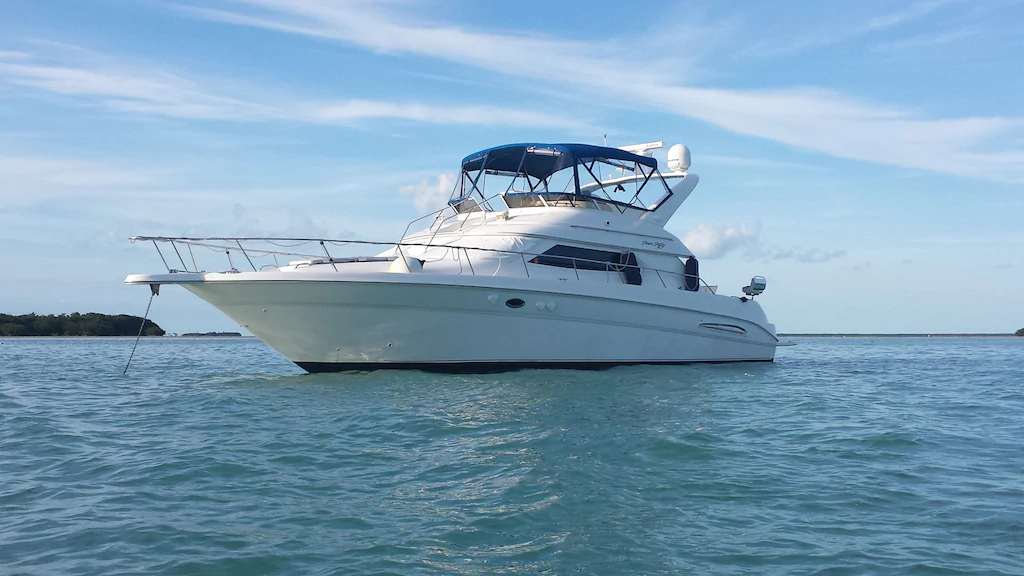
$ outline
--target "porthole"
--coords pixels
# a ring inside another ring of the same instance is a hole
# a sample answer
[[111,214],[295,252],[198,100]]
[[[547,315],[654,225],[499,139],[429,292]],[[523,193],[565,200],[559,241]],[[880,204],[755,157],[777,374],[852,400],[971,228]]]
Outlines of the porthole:
[[506,301],[505,305],[510,308],[520,308],[525,305],[525,301],[519,298],[513,298]]

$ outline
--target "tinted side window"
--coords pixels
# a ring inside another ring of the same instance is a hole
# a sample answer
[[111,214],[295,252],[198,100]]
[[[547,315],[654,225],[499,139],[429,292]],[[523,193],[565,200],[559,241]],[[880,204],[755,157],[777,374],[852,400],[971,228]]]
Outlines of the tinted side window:
[[583,270],[604,270],[609,269],[618,270],[610,265],[621,263],[623,255],[619,253],[561,245],[557,245],[530,260],[532,263],[569,268],[575,268]]

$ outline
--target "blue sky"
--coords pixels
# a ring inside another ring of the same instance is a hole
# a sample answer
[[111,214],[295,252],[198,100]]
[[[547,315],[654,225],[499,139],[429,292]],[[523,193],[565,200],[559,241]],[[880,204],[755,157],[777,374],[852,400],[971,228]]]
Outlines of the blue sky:
[[[686,240],[701,258],[705,279],[734,294],[755,273],[769,278],[762,304],[781,331],[906,332],[1011,332],[1024,324],[1024,177],[1024,3],[1014,1],[822,2],[649,2],[636,9],[618,2],[332,2],[308,0],[118,0],[70,1],[6,0],[0,5],[0,257],[0,310],[11,313],[88,311],[142,313],[148,291],[122,285],[125,274],[162,269],[153,248],[128,243],[129,235],[300,235],[392,240],[432,204],[463,156],[481,148],[516,141],[573,141],[619,145],[656,140],[687,143],[702,182],[667,228]],[[168,289],[154,302],[153,319],[171,331],[234,329],[233,323],[182,289]]]

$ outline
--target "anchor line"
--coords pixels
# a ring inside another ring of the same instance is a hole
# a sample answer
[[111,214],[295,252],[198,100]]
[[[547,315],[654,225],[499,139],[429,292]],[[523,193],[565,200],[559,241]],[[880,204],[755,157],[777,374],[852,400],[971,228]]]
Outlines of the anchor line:
[[122,376],[126,375],[128,369],[133,358],[142,335],[154,297],[159,294],[159,284],[150,284],[151,294],[137,337],[135,341],[130,355],[125,367]]

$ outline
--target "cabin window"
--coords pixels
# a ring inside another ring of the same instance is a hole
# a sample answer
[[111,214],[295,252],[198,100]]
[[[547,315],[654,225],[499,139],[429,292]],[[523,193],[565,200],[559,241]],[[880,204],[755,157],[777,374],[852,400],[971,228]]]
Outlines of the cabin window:
[[574,268],[582,270],[599,270],[618,269],[611,266],[621,264],[623,254],[616,252],[612,252],[561,245],[557,245],[530,260],[531,263],[568,268]]
[[467,196],[462,198],[456,199],[449,202],[449,205],[453,207],[457,213],[475,212],[484,210],[475,198]]
[[624,282],[633,285],[642,285],[642,274],[635,254],[631,252],[625,253],[613,252],[562,245],[557,245],[530,260],[531,263],[581,270],[591,270],[621,272],[624,276]]
[[633,252],[625,254],[622,261],[625,265],[622,269],[625,282],[631,285],[642,285],[642,274],[636,256]]

